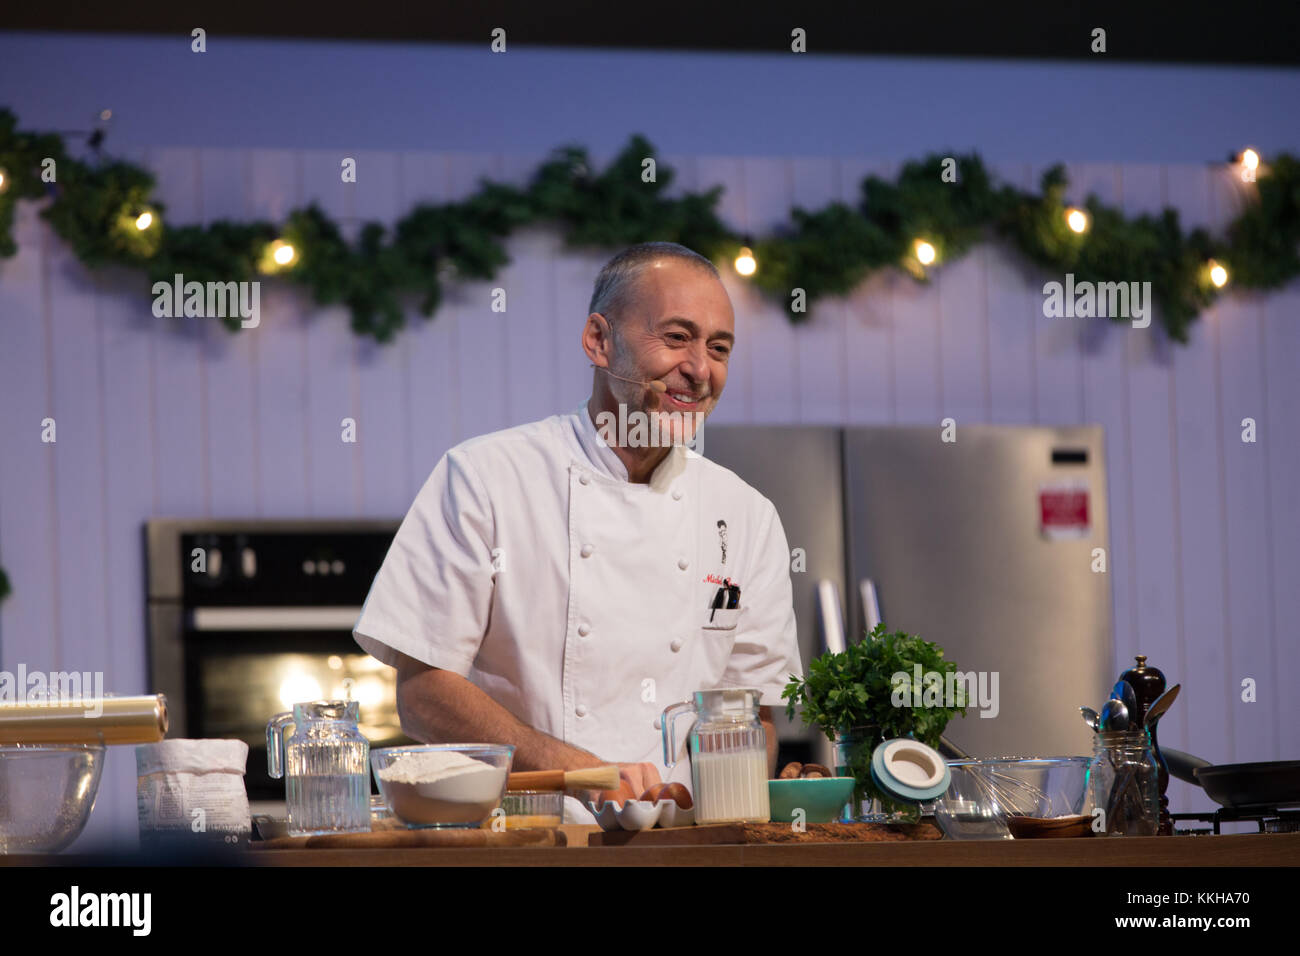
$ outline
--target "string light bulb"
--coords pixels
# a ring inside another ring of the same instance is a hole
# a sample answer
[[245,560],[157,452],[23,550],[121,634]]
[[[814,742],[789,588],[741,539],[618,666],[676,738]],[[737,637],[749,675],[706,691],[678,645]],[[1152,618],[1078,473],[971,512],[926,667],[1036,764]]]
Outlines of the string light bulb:
[[915,256],[922,265],[929,265],[935,262],[937,254],[934,246],[925,240],[917,239],[914,245]]
[[1088,229],[1090,224],[1088,215],[1082,210],[1075,207],[1070,207],[1065,212],[1065,219],[1069,228],[1076,234],[1084,234]]
[[734,266],[737,273],[747,277],[752,275],[756,272],[757,266],[752,250],[748,246],[744,246],[740,250],[735,261]]
[[1242,181],[1248,183],[1253,183],[1257,181],[1258,169],[1260,165],[1260,156],[1253,148],[1246,148],[1241,153],[1239,158],[1240,174]]
[[265,274],[275,274],[295,266],[299,259],[297,249],[290,243],[282,239],[277,239],[264,245],[258,265],[258,270]]
[[147,210],[140,213],[135,222],[135,227],[140,231],[147,230],[153,223],[153,214]]
[[1227,284],[1229,277],[1228,273],[1225,267],[1212,259],[1208,262],[1210,282],[1217,288],[1222,288]]
[[0,169],[0,194],[7,190],[9,181],[4,169]]

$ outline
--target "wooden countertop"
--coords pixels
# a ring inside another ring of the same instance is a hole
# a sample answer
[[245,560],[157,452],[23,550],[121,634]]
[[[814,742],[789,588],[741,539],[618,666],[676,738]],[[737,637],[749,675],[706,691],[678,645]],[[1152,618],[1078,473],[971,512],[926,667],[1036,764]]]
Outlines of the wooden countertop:
[[248,851],[241,855],[241,862],[255,866],[809,866],[1191,866],[1300,866],[1300,834],[1243,834],[1200,836],[1056,839],[1001,841],[921,841],[848,844],[828,844],[587,847],[586,837],[596,826],[564,825],[567,847],[543,847],[267,850]]
[[[661,866],[807,866],[904,867],[908,866],[1009,867],[1135,866],[1140,867],[1263,867],[1300,866],[1300,833],[980,841],[923,840],[892,842],[774,844],[770,845],[625,846],[587,847],[587,837],[597,826],[564,825],[567,846],[449,847],[224,850],[216,862],[255,867],[307,867],[338,866],[380,867]],[[153,861],[62,853],[57,855],[0,855],[0,868],[32,866],[147,865]]]

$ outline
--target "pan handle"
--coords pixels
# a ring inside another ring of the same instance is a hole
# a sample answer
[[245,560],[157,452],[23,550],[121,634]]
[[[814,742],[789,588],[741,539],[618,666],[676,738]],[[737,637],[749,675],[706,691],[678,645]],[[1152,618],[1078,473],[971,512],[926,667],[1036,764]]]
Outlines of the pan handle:
[[1160,750],[1166,761],[1170,775],[1182,781],[1201,786],[1195,775],[1195,770],[1212,766],[1210,762],[1198,757],[1170,748],[1161,746]]

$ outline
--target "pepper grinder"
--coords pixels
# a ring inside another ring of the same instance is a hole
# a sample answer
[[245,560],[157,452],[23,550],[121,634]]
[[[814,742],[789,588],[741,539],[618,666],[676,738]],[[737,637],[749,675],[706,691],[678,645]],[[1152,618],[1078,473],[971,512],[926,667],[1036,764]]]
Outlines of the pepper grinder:
[[[1136,666],[1124,672],[1120,679],[1126,681],[1133,687],[1136,700],[1136,726],[1142,727],[1149,707],[1166,689],[1166,678],[1159,669],[1146,666],[1146,655],[1136,655]],[[1172,819],[1169,813],[1166,793],[1169,777],[1168,766],[1156,740],[1157,728],[1153,726],[1150,730],[1151,746],[1159,767],[1158,782],[1158,791],[1160,795],[1160,816],[1157,835],[1173,835]]]

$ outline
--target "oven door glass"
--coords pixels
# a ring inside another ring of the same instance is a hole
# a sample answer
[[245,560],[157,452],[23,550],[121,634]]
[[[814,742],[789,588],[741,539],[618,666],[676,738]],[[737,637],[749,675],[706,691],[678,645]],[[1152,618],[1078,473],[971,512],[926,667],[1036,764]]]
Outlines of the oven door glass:
[[267,773],[266,724],[275,714],[291,710],[294,702],[351,697],[360,703],[360,731],[374,748],[413,743],[401,730],[395,699],[396,670],[369,656],[357,646],[350,633],[276,631],[227,633],[206,631],[186,635],[187,727],[191,738],[243,739],[250,748],[245,780],[250,800],[271,800],[284,798],[284,780],[272,780]]

